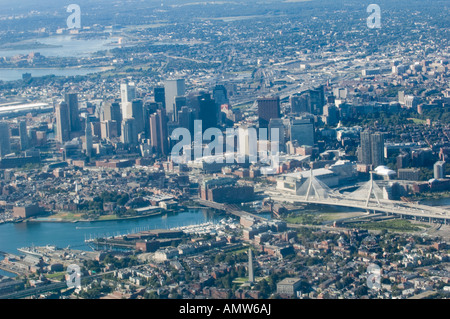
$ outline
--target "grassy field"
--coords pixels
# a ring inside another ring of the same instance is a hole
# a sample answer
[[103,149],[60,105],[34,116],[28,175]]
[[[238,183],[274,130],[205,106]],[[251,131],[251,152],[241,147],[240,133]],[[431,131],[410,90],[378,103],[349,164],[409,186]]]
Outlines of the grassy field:
[[397,219],[393,220],[384,221],[376,222],[372,222],[357,224],[353,224],[354,227],[357,227],[372,230],[384,230],[402,232],[419,231],[423,229],[423,227],[430,226],[426,225],[420,227],[411,223],[410,221],[401,219]]
[[64,212],[60,212],[51,216],[52,219],[60,219],[64,221],[71,221],[80,220],[82,215],[82,213],[74,213]]
[[292,214],[284,219],[285,221],[292,224],[304,224],[317,225],[336,220],[364,215],[364,213],[358,212],[350,212],[328,213],[317,213],[304,212],[300,213]]
[[423,120],[415,118],[408,118],[408,120],[412,120],[414,123],[415,124],[420,124],[424,125],[426,124],[426,120]]
[[50,280],[60,281],[61,280],[65,278],[66,273],[64,272],[55,272],[57,273],[50,274],[46,274],[45,277]]

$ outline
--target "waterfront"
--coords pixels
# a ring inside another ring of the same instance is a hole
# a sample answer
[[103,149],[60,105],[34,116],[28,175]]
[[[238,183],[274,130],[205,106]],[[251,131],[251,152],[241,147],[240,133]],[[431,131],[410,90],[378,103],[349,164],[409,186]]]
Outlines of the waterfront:
[[83,241],[90,238],[104,236],[110,236],[120,234],[125,234],[145,229],[165,229],[182,226],[199,224],[207,222],[217,222],[224,217],[214,213],[208,209],[190,209],[185,212],[139,219],[94,222],[72,223],[60,223],[56,222],[48,223],[43,222],[37,223],[11,223],[0,225],[0,251],[14,254],[18,254],[17,248],[32,246],[33,245],[38,246],[53,245],[64,248],[70,245],[71,248],[85,250],[93,250]]
[[26,73],[30,73],[34,77],[40,77],[49,75],[62,76],[82,76],[103,71],[103,69],[101,68],[41,68],[12,69],[4,69],[0,69],[0,81],[14,81],[22,79],[22,74]]
[[85,57],[95,52],[103,50],[107,50],[111,48],[110,46],[114,40],[109,38],[105,39],[98,39],[80,40],[72,36],[62,35],[58,35],[45,38],[38,39],[37,43],[45,46],[41,47],[36,47],[36,40],[25,41],[15,44],[23,46],[23,48],[13,49],[0,49],[0,57],[12,57],[18,55],[26,55],[33,52],[37,52],[46,57]]

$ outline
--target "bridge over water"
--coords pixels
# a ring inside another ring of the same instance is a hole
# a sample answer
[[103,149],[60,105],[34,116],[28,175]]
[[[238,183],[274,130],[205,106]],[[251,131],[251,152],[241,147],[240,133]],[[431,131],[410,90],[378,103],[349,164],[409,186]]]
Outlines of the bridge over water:
[[343,195],[332,190],[326,185],[315,177],[311,169],[311,174],[307,181],[301,186],[295,194],[273,190],[266,190],[264,193],[273,200],[283,202],[313,204],[345,207],[361,209],[371,212],[379,212],[404,218],[411,218],[416,220],[446,224],[450,224],[450,211],[444,208],[431,206],[384,199],[383,192],[371,175],[370,181],[366,183],[355,191],[351,193]]

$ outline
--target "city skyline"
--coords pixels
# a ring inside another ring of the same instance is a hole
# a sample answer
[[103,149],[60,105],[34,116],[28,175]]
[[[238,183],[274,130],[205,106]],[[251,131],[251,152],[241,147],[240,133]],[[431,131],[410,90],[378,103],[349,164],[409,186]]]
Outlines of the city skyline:
[[[0,299],[183,299],[183,305],[171,307],[170,312],[204,314],[250,311],[248,300],[265,300],[250,309],[261,314],[276,313],[272,299],[449,299],[450,184],[450,96],[449,7],[446,1],[315,1],[234,1],[210,2],[119,0],[113,4],[102,0],[65,4],[47,0],[40,3],[26,1],[13,5],[0,1]],[[208,309],[207,299],[242,301],[239,308]],[[188,301],[206,301],[200,307]]]

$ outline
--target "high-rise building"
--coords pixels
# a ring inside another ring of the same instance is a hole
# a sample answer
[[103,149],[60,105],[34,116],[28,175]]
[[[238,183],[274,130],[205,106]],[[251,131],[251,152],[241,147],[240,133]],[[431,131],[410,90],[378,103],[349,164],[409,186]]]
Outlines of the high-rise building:
[[381,133],[375,133],[371,135],[371,148],[372,164],[375,168],[379,166],[384,165],[384,135]]
[[21,120],[19,123],[19,128],[20,146],[22,151],[25,151],[28,147],[29,143],[28,141],[27,124],[26,120]]
[[167,156],[169,152],[168,147],[168,134],[167,125],[168,119],[166,115],[165,110],[157,110],[156,113],[151,115],[150,118],[151,145],[156,153],[162,154]]
[[143,101],[140,99],[136,99],[131,102],[131,117],[135,119],[136,131],[138,133],[140,133],[144,131],[144,116]]
[[434,164],[434,178],[437,179],[441,179],[445,178],[445,162],[443,161],[439,161]]
[[5,122],[0,122],[0,158],[5,156],[11,153],[10,138],[10,131],[9,124]]
[[60,102],[56,107],[56,115],[57,135],[57,139],[60,143],[64,143],[70,139],[70,125],[69,108],[67,103],[65,102]]
[[372,164],[372,160],[371,151],[372,150],[371,145],[371,136],[370,132],[366,131],[364,131],[360,133],[360,157],[359,161],[363,164],[369,165]]
[[331,104],[326,104],[323,108],[323,117],[325,124],[333,126],[339,123],[339,111],[337,107],[335,105]]
[[258,157],[258,149],[257,132],[256,128],[245,125],[241,125],[238,129],[238,154],[241,156]]
[[108,121],[113,121],[109,124],[112,125],[117,125],[117,128],[112,128],[112,130],[116,131],[118,136],[122,135],[121,134],[121,129],[122,117],[120,104],[117,102],[106,102],[103,107],[103,121],[107,122]]
[[199,106],[199,118],[202,122],[202,132],[210,128],[217,127],[218,113],[219,111],[213,98],[211,98],[211,94],[207,93],[203,93],[198,96]]
[[165,96],[165,108],[167,116],[170,120],[174,120],[175,114],[175,98],[178,96],[185,96],[185,83],[184,79],[171,79],[164,82]]
[[132,146],[137,145],[138,141],[138,133],[136,132],[135,123],[135,119],[133,118],[127,118],[122,121],[122,132],[121,139],[122,143],[128,146]]
[[229,104],[229,98],[228,100],[227,90],[224,85],[216,85],[213,90],[213,98],[219,106],[225,104]]
[[85,141],[84,148],[86,156],[91,157],[92,155],[93,144],[93,140],[92,127],[90,122],[89,117],[86,118],[85,133]]
[[70,127],[69,130],[71,132],[76,132],[81,130],[81,126],[79,114],[78,95],[77,93],[69,93],[65,94],[65,102],[68,106],[68,111]]
[[161,103],[162,108],[165,108],[165,88],[163,87],[155,87],[154,90],[154,99],[155,103]]
[[291,142],[297,141],[300,146],[306,145],[304,146],[314,146],[315,141],[314,136],[314,125],[310,119],[293,119],[290,123],[289,129],[290,137]]
[[410,160],[411,156],[409,153],[401,153],[396,157],[397,169],[401,169],[408,168],[410,164]]
[[117,122],[115,121],[107,120],[109,121],[102,121],[100,125],[101,125],[101,138],[104,139],[109,140],[115,137],[116,137],[120,136],[117,130],[119,126]]
[[362,164],[371,165],[375,168],[384,164],[384,137],[382,133],[371,133],[368,131],[364,131],[360,133],[360,141],[361,139],[359,150],[359,160]]
[[[269,128],[268,137],[272,143],[274,142],[278,142],[278,147],[280,151],[284,151],[285,149],[285,127],[282,119],[271,119],[269,123]],[[273,135],[273,130],[276,130],[277,132],[278,139],[276,140],[274,135],[273,137],[272,133]]]
[[322,114],[323,108],[325,104],[325,87],[323,86],[319,86],[318,88],[311,90],[308,91],[309,99],[309,108],[313,114]]
[[194,123],[194,115],[193,111],[188,108],[187,106],[183,106],[179,112],[178,113],[178,121],[179,127],[185,128],[189,130],[192,136],[193,133]]
[[135,84],[133,83],[121,83],[120,88],[121,99],[122,117],[123,119],[130,118],[132,117],[131,110],[131,103],[136,97],[136,91]]
[[175,108],[174,121],[177,122],[179,121],[178,117],[178,113],[181,111],[182,107],[186,106],[187,104],[187,98],[184,96],[179,96],[175,97]]
[[281,113],[280,108],[280,100],[279,96],[275,97],[257,98],[258,109],[259,127],[262,128],[268,128],[269,123],[271,118],[280,118]]
[[111,120],[121,122],[122,118],[120,104],[116,102],[105,102],[103,106],[103,120],[106,121]]
[[309,95],[305,94],[298,95],[297,94],[290,96],[291,112],[291,113],[295,113],[299,114],[304,113],[311,113],[310,105],[309,100]]

